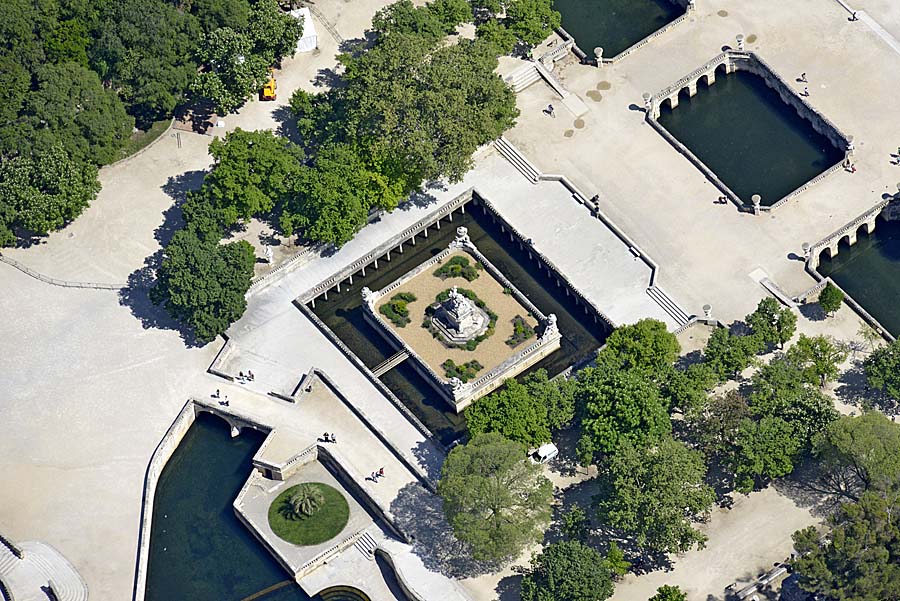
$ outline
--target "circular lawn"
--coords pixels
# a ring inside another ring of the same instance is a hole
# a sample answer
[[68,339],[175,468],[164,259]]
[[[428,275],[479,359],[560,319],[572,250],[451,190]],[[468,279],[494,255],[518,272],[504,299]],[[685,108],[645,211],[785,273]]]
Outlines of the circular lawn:
[[303,484],[312,487],[322,494],[323,501],[320,507],[311,515],[300,518],[288,510],[291,498],[301,485],[292,486],[281,492],[271,504],[268,511],[268,522],[273,532],[282,539],[293,544],[306,546],[320,544],[337,536],[347,524],[349,517],[349,504],[341,492],[326,484],[316,482]]

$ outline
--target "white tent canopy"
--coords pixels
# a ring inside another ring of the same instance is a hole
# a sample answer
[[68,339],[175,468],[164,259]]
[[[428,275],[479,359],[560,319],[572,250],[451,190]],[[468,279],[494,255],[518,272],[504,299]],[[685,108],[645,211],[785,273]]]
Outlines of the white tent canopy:
[[317,34],[310,11],[308,7],[302,8],[293,10],[289,13],[294,17],[303,19],[303,31],[301,37],[298,42],[296,52],[311,52],[317,48]]

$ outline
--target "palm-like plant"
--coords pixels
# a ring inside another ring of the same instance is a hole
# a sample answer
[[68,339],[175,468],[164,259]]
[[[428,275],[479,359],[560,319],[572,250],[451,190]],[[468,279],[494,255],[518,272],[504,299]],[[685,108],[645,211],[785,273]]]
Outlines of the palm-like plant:
[[297,519],[303,519],[313,515],[321,508],[325,501],[323,493],[316,487],[310,484],[300,484],[294,494],[285,500],[286,508],[289,515]]

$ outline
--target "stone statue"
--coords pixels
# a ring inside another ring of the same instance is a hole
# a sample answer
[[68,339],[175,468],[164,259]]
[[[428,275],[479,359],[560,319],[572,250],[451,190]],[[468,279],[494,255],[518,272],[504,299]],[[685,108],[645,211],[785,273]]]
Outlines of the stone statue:
[[374,294],[371,289],[366,286],[361,290],[363,302],[366,304],[370,304],[374,302]]
[[542,337],[547,337],[556,334],[558,331],[557,318],[554,313],[550,313],[547,318],[546,326]]
[[450,246],[453,247],[467,247],[472,245],[470,238],[469,239],[467,228],[463,226],[459,226],[456,230],[456,237],[453,241]]
[[462,393],[465,387],[465,385],[462,380],[457,377],[451,377],[449,380],[449,384],[454,394]]

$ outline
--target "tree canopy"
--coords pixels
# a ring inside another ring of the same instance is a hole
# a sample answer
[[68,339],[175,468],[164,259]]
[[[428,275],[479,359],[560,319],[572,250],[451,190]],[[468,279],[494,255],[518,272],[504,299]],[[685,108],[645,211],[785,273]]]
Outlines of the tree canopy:
[[821,307],[825,313],[830,315],[838,310],[843,302],[844,298],[844,293],[829,281],[820,293],[818,301]]
[[781,348],[790,340],[796,330],[797,316],[790,308],[781,306],[777,300],[771,297],[766,297],[760,301],[755,311],[745,317],[745,321],[750,327],[753,335],[765,346],[777,344]]
[[597,500],[598,516],[603,524],[633,536],[638,547],[656,552],[684,552],[696,545],[704,545],[706,537],[691,524],[706,519],[715,498],[715,492],[704,483],[706,468],[702,454],[667,436],[652,446],[640,448],[625,439],[605,463],[607,470]]
[[530,572],[525,575],[522,581],[521,601],[602,601],[610,597],[614,591],[611,574],[602,556],[593,549],[577,541],[562,541],[550,545],[532,559]]
[[864,362],[864,368],[867,380],[871,386],[886,393],[893,399],[900,400],[900,342],[895,341],[888,345],[874,350]]
[[444,512],[457,538],[471,546],[473,558],[481,560],[496,560],[514,555],[539,538],[551,514],[552,485],[541,473],[541,467],[527,461],[524,447],[519,443],[508,440],[498,433],[487,433],[474,436],[467,444],[455,447],[447,456],[438,485],[438,493],[443,500]]
[[788,349],[787,358],[792,361],[802,369],[808,381],[818,382],[821,387],[825,386],[828,382],[839,375],[839,365],[847,359],[848,355],[847,349],[830,338],[822,335],[810,337],[801,334],[799,339],[793,346]]
[[660,374],[666,374],[678,357],[681,349],[675,335],[668,331],[666,324],[658,320],[646,318],[630,325],[621,326],[615,329],[606,340],[605,346],[598,356],[597,363],[609,368],[632,369],[644,370],[656,379],[660,379]]
[[678,586],[664,585],[657,589],[656,594],[647,601],[687,601],[687,596]]
[[574,381],[563,378],[550,380],[542,368],[525,377],[521,383],[514,379],[507,380],[502,390],[494,392],[476,401],[465,412],[469,432],[473,435],[491,431],[500,433],[506,437],[530,447],[551,441],[551,431],[569,423],[574,416]]

